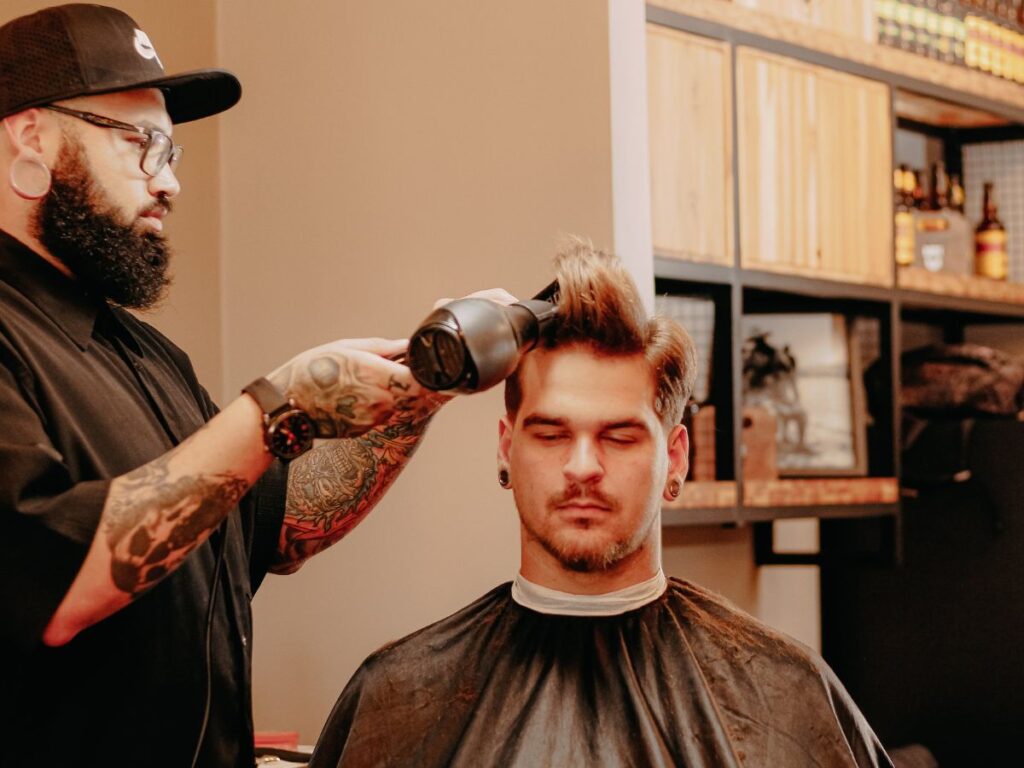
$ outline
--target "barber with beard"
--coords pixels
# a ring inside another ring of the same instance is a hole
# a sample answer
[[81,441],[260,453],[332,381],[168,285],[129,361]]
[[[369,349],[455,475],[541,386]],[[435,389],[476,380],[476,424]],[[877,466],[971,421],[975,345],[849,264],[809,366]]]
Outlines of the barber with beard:
[[242,89],[233,74],[215,69],[168,76],[150,39],[131,18],[113,8],[69,4],[12,20],[0,28],[0,592],[1,764],[10,765],[252,766],[250,599],[266,572],[287,573],[352,530],[382,496],[409,458],[440,399],[421,390],[404,367],[388,359],[404,350],[404,341],[340,341],[305,352],[251,385],[220,412],[198,382],[186,354],[125,309],[146,309],[162,296],[167,285],[168,250],[162,224],[181,188],[174,172],[183,154],[172,138],[173,125],[218,113],[237,103]]

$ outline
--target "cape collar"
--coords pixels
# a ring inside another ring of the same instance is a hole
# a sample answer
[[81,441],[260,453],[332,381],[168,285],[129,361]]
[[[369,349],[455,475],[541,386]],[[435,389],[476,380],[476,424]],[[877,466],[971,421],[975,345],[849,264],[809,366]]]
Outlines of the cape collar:
[[517,573],[511,588],[512,599],[522,607],[545,614],[576,616],[614,616],[639,608],[659,598],[667,589],[667,579],[660,567],[657,574],[649,580],[612,592],[598,595],[582,595],[563,592],[532,583]]

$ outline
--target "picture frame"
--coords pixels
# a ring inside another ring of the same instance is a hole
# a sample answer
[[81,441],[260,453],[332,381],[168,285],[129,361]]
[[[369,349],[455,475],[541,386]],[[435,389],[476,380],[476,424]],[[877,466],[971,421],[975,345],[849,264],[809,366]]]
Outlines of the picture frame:
[[866,398],[864,390],[857,319],[834,313],[767,313],[744,315],[742,323],[743,351],[743,408],[762,408],[772,413],[775,419],[777,473],[780,477],[863,476],[867,474]]

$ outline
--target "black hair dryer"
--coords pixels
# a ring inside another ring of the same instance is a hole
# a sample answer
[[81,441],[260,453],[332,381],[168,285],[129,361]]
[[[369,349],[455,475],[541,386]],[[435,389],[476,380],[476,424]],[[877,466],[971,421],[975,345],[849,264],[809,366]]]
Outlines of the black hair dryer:
[[551,325],[557,313],[556,305],[550,300],[559,287],[555,281],[532,299],[506,306],[484,299],[469,298],[452,301],[429,315],[410,338],[406,361],[415,379],[423,386],[432,390],[466,393],[481,392],[502,381],[515,370],[523,354],[533,348]]

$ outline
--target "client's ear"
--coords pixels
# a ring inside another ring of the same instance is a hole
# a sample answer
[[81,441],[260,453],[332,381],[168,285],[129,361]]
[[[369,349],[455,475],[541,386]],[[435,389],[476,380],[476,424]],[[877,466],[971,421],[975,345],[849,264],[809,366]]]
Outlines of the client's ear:
[[497,466],[499,474],[499,481],[502,487],[509,487],[509,485],[500,481],[502,471],[508,473],[511,463],[509,453],[510,453],[512,433],[512,421],[509,416],[505,415],[499,420],[498,429]]
[[688,433],[685,426],[680,424],[675,426],[669,434],[667,443],[668,469],[663,497],[667,501],[673,501],[678,497],[689,468],[688,458],[689,450]]

